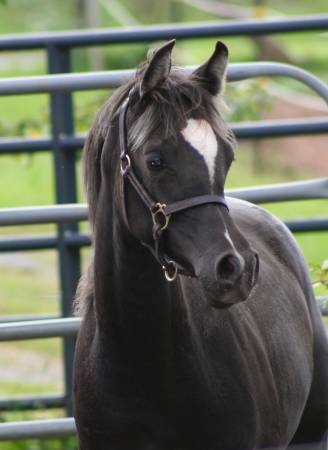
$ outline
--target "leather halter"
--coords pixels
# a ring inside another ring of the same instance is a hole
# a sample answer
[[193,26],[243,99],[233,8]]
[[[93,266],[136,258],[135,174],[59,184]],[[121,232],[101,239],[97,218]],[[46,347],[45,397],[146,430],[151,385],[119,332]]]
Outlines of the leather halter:
[[163,240],[162,238],[164,230],[168,227],[171,215],[178,212],[201,205],[208,204],[216,204],[224,207],[229,211],[227,204],[223,195],[215,195],[209,194],[192,197],[179,201],[168,204],[161,203],[153,199],[134,173],[128,149],[127,138],[127,127],[126,118],[131,98],[134,93],[136,88],[132,88],[127,97],[122,104],[119,111],[119,132],[120,154],[120,167],[123,195],[124,218],[129,229],[130,229],[126,208],[124,193],[124,184],[125,180],[129,181],[131,185],[149,210],[152,218],[153,226],[152,232],[153,234],[153,246],[145,244],[152,252],[162,268],[168,281],[172,281],[176,278],[177,274],[192,276],[194,275],[187,271],[166,255],[163,246]]

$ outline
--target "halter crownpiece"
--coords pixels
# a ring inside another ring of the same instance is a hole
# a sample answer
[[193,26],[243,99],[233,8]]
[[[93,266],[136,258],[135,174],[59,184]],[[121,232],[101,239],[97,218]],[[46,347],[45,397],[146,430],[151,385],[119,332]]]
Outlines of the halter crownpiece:
[[[131,159],[128,149],[127,138],[127,123],[126,119],[131,97],[136,91],[136,85],[130,91],[127,97],[123,102],[119,111],[119,132],[120,154],[120,169],[123,193],[124,195],[124,183],[127,179],[150,212],[153,224],[153,246],[145,244],[152,252],[164,271],[165,277],[170,282],[175,280],[178,274],[189,276],[193,275],[167,256],[163,247],[163,233],[169,225],[172,214],[204,204],[217,204],[223,206],[229,211],[227,204],[223,195],[215,195],[209,194],[192,197],[179,201],[168,204],[163,203],[154,200],[139,180],[133,171]],[[124,211],[124,215],[127,226],[130,228],[126,210],[125,198],[123,194]]]

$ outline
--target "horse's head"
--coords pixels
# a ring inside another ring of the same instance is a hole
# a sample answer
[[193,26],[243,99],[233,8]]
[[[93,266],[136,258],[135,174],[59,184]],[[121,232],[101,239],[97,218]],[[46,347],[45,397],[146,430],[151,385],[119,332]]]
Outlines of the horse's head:
[[[135,79],[121,89],[109,102],[111,111],[106,119],[106,109],[101,113],[103,122],[110,119],[110,130],[101,155],[98,155],[100,173],[102,178],[114,179],[113,196],[121,227],[136,239],[150,248],[162,265],[166,266],[169,277],[174,278],[176,268],[199,279],[212,306],[219,307],[228,306],[246,299],[257,280],[258,262],[257,257],[235,225],[224,202],[223,192],[226,176],[234,157],[233,145],[234,140],[217,107],[218,99],[223,89],[228,58],[228,51],[224,44],[218,42],[211,58],[191,74],[171,65],[171,52],[175,41],[171,41],[151,54],[148,60],[137,72]],[[164,204],[169,209],[173,205],[169,219],[161,212],[154,217],[151,213],[152,203]],[[99,189],[94,176],[87,171],[86,176],[90,191]],[[188,202],[196,197],[201,199],[198,203]],[[181,200],[184,208],[176,208]],[[134,175],[131,179],[128,175],[129,171]],[[96,209],[90,213],[96,215]]]

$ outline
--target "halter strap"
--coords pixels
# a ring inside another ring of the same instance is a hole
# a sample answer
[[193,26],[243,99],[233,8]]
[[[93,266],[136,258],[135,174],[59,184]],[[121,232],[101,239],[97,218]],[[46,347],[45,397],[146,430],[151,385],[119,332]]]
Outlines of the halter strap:
[[130,90],[127,97],[122,104],[119,111],[119,132],[120,154],[120,163],[123,199],[124,219],[129,230],[131,230],[126,209],[124,190],[124,183],[127,179],[140,198],[149,210],[151,214],[153,223],[153,246],[144,243],[151,251],[164,270],[165,276],[168,281],[173,281],[176,277],[178,273],[182,275],[193,276],[193,274],[186,270],[166,255],[164,248],[163,237],[163,233],[169,224],[171,215],[184,210],[206,204],[216,204],[224,207],[229,211],[224,195],[218,195],[208,194],[192,197],[168,204],[158,202],[154,200],[139,180],[133,170],[130,156],[128,151],[127,134],[127,126],[126,119],[131,97],[135,92],[136,86]]
[[228,209],[227,204],[223,196],[208,194],[202,195],[189,198],[169,204],[164,207],[164,210],[167,215],[170,215],[177,212],[194,207],[205,204],[217,204],[223,206]]

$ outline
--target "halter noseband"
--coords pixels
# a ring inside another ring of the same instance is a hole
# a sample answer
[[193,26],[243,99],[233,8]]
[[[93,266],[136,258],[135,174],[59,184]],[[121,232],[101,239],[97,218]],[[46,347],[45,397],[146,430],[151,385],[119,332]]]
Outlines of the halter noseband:
[[197,206],[205,204],[217,204],[223,206],[229,211],[227,204],[223,195],[213,195],[209,194],[192,197],[166,205],[167,204],[156,201],[152,198],[136,176],[133,170],[128,150],[127,137],[127,128],[126,119],[131,97],[135,93],[135,88],[132,88],[127,97],[122,104],[119,111],[119,132],[120,154],[120,169],[122,180],[124,216],[127,225],[130,230],[129,222],[127,217],[124,193],[124,181],[128,179],[131,185],[149,210],[152,218],[153,226],[152,232],[153,236],[154,246],[146,245],[152,252],[164,271],[165,277],[170,282],[174,280],[178,274],[192,276],[192,274],[170,259],[164,252],[162,235],[164,231],[168,226],[172,214]]

